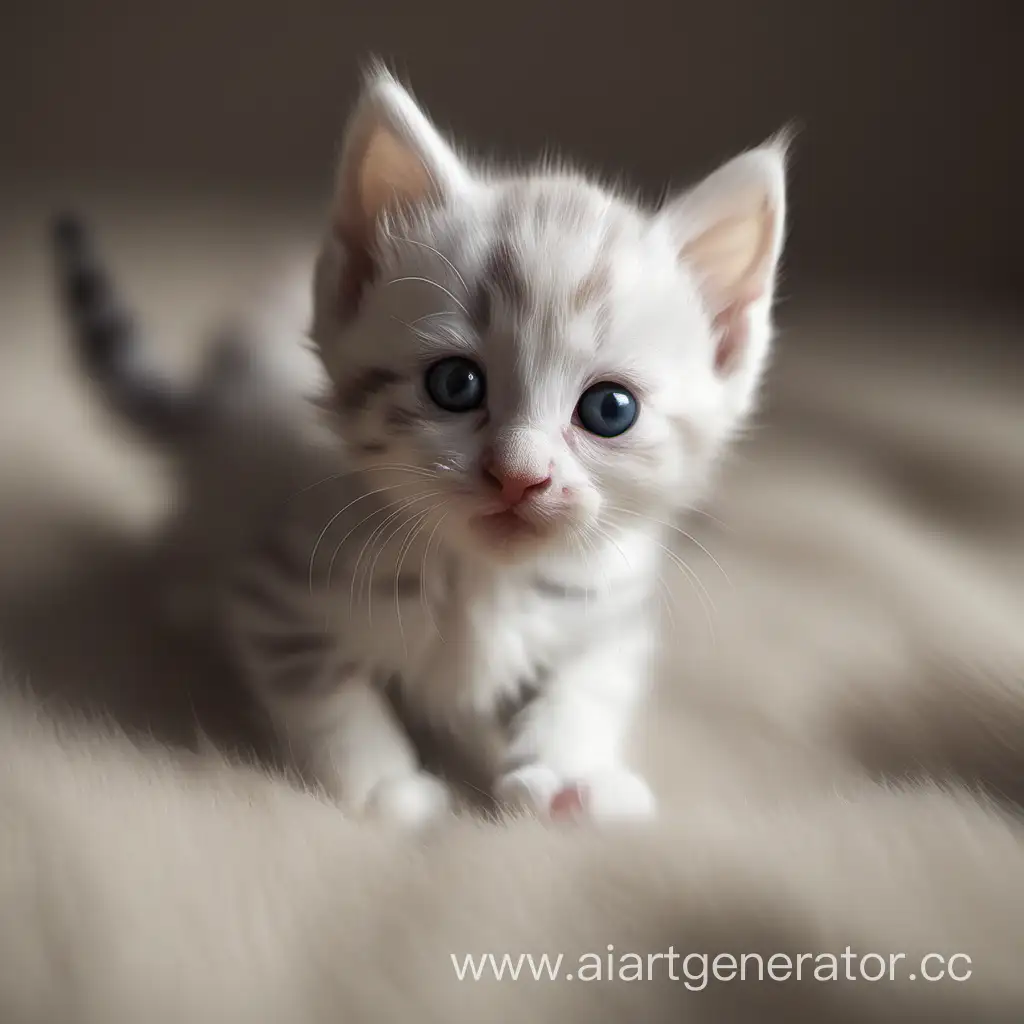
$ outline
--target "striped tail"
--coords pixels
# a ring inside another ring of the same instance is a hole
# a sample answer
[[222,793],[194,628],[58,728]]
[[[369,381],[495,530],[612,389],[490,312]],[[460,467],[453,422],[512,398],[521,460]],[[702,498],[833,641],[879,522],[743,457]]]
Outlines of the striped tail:
[[57,286],[75,353],[82,368],[107,404],[124,420],[151,439],[163,443],[179,443],[195,433],[216,401],[219,384],[237,368],[234,357],[241,353],[228,339],[216,346],[198,383],[180,382],[155,362],[153,353],[134,318],[122,304],[116,287],[97,250],[89,227],[75,214],[66,214],[56,218],[51,229]]

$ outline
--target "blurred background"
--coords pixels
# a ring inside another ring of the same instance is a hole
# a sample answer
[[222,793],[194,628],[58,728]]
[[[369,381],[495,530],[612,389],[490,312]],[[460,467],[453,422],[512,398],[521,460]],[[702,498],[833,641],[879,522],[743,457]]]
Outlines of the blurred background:
[[[946,735],[965,715],[934,712],[933,703],[954,690],[973,704],[992,677],[1013,694],[1024,692],[1024,403],[1022,168],[1024,164],[1024,8],[1011,0],[774,0],[631,0],[517,0],[515,4],[232,0],[34,2],[5,5],[0,50],[0,640],[11,662],[56,693],[83,675],[132,719],[155,731],[169,708],[200,715],[216,688],[199,656],[168,639],[149,612],[152,585],[118,539],[144,532],[168,501],[160,464],[116,433],[83,393],[66,357],[50,294],[43,230],[53,207],[74,203],[92,215],[126,290],[170,350],[196,334],[256,264],[309,253],[326,199],[340,132],[366,57],[379,54],[407,79],[438,123],[486,155],[517,160],[550,148],[657,195],[668,185],[683,185],[787,124],[797,126],[777,361],[768,382],[764,415],[723,478],[712,507],[728,531],[702,520],[692,530],[729,570],[731,590],[692,548],[688,556],[717,600],[716,645],[707,645],[701,609],[681,593],[687,687],[760,708],[763,734],[791,721],[845,722],[839,746],[881,771],[940,764],[988,782],[997,774],[983,748]],[[863,712],[867,694],[885,686],[888,714],[839,715],[843,701]],[[1000,768],[1012,789],[1024,775],[1016,763]]]
[[640,0],[634,3],[522,0],[508,6],[458,0],[427,4],[387,0],[370,4],[315,0],[183,0],[167,5],[126,0],[8,4],[1,47],[4,87],[0,94],[5,172],[68,197],[87,187],[322,198],[361,60],[378,53],[411,82],[420,99],[458,136],[499,157],[532,156],[551,146],[657,194],[668,183],[684,183],[791,122],[800,129],[793,171],[793,230],[788,262],[793,293],[813,283],[895,294],[1016,300],[1024,283],[1019,247],[1024,213],[1018,181],[1024,158],[1021,112],[1024,78],[1018,57],[1024,14],[1014,0],[864,0],[854,3]]

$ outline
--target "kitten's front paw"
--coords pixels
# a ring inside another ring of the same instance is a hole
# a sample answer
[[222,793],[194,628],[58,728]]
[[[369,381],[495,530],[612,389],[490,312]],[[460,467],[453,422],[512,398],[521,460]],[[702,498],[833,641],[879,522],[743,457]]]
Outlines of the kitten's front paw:
[[438,778],[424,771],[383,780],[374,787],[367,800],[365,813],[369,817],[413,828],[419,828],[443,816],[450,810],[451,802],[448,787]]
[[[640,821],[654,818],[656,811],[656,803],[653,793],[643,778],[637,774],[624,768],[614,768],[591,776],[584,780],[574,783],[569,791],[578,792],[584,815],[596,821]],[[555,804],[566,794],[564,790],[555,797]]]
[[552,803],[556,795],[565,785],[564,780],[550,768],[542,764],[529,764],[502,775],[496,782],[494,788],[494,795],[499,803],[510,808],[545,817],[549,815]]
[[656,803],[650,788],[640,776],[624,768],[612,768],[577,779],[566,779],[544,764],[530,764],[505,774],[496,782],[495,795],[502,804],[551,819],[584,818],[600,822],[647,820],[655,816]]

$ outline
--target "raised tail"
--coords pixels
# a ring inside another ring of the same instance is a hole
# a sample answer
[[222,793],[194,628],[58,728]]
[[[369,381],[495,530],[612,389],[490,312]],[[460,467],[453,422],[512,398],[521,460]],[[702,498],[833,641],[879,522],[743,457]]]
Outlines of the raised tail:
[[195,432],[205,418],[217,390],[217,383],[230,368],[229,363],[240,352],[226,339],[216,346],[199,381],[181,381],[160,365],[133,316],[123,304],[111,276],[97,250],[89,226],[77,215],[65,214],[55,219],[51,230],[57,285],[74,351],[83,369],[107,404],[128,423],[154,441],[176,444]]

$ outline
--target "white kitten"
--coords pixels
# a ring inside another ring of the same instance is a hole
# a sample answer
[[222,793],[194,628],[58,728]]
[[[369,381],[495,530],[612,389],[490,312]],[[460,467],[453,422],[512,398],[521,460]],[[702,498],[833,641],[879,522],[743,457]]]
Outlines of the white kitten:
[[784,224],[783,146],[777,143],[741,156],[654,212],[564,170],[501,176],[461,160],[391,76],[373,73],[347,130],[329,227],[316,271],[312,336],[327,374],[324,405],[337,428],[321,472],[274,519],[234,576],[228,605],[231,630],[244,669],[301,766],[351,810],[418,822],[446,807],[447,791],[424,771],[383,690],[392,682],[409,711],[487,758],[496,797],[545,815],[583,812],[597,818],[649,816],[655,804],[647,785],[626,764],[625,746],[632,713],[651,675],[664,524],[698,497],[715,457],[751,408],[769,346],[771,302]]

